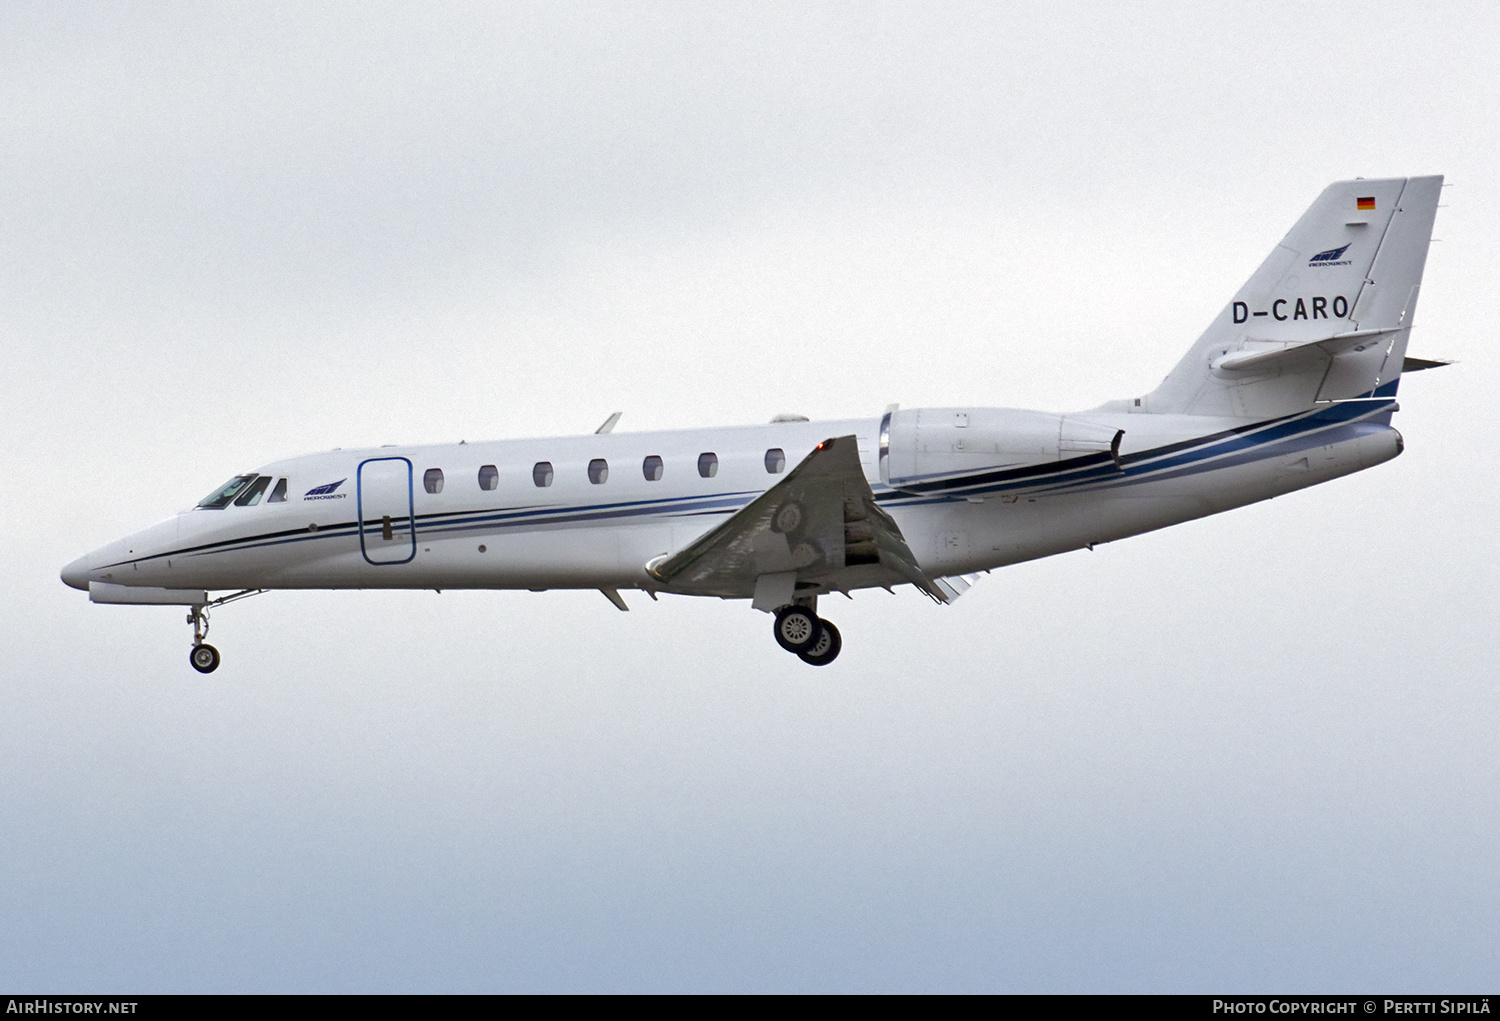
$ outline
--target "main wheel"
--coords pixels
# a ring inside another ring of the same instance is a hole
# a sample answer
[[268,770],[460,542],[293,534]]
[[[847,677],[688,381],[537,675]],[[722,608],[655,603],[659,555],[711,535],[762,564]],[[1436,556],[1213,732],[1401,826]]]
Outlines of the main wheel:
[[777,642],[786,650],[795,654],[801,653],[816,643],[821,633],[820,621],[810,610],[800,606],[787,606],[777,612],[774,625],[774,635]]
[[811,647],[797,654],[803,661],[811,665],[818,666],[827,665],[837,658],[841,650],[841,637],[837,628],[830,621],[820,619],[821,634],[819,638]]
[[213,672],[219,666],[221,659],[220,654],[214,646],[205,643],[194,646],[190,652],[190,662],[194,669],[201,673],[206,674]]

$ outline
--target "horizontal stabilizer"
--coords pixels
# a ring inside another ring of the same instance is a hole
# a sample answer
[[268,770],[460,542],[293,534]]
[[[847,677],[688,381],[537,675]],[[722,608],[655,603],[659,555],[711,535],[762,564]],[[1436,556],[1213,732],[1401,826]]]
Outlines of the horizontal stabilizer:
[[[1290,364],[1307,356],[1320,354],[1331,356],[1350,349],[1363,350],[1382,336],[1397,333],[1400,327],[1393,328],[1361,330],[1337,334],[1327,338],[1299,343],[1262,342],[1273,346],[1237,351],[1221,357],[1211,364],[1216,373],[1241,373],[1269,371],[1282,364]],[[1258,343],[1248,339],[1247,345]]]
[[1443,367],[1454,364],[1453,360],[1443,360],[1423,359],[1406,356],[1403,360],[1402,369],[1403,373]]

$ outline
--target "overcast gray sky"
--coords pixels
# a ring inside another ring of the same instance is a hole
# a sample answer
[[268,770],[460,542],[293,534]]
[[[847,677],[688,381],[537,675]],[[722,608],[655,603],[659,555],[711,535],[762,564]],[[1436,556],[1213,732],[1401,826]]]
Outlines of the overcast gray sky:
[[[1500,18],[1491,4],[562,4],[6,4],[0,7],[0,416],[9,484],[0,489],[0,987],[17,991],[756,990],[1492,991],[1500,970],[1497,451],[1493,436]],[[206,679],[186,665],[189,631],[176,608],[95,607],[56,579],[67,560],[189,504],[228,475],[277,457],[330,447],[584,432],[623,409],[622,430],[878,413],[889,401],[1076,409],[1150,390],[1325,184],[1340,177],[1448,174],[1411,353],[1461,362],[1403,382],[1404,457],[1359,476],[1172,530],[994,573],[949,609],[904,590],[825,607],[846,638],[838,664],[814,672],[773,647],[765,617],[740,604],[632,595],[623,615],[596,593],[278,593],[219,611],[213,628],[226,665]]]

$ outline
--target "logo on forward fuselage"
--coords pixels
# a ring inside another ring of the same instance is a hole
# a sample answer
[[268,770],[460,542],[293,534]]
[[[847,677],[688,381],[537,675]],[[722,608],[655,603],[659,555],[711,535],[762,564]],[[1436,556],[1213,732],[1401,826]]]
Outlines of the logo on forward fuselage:
[[313,500],[344,499],[347,494],[335,492],[347,479],[347,478],[312,488],[304,495],[303,500]]

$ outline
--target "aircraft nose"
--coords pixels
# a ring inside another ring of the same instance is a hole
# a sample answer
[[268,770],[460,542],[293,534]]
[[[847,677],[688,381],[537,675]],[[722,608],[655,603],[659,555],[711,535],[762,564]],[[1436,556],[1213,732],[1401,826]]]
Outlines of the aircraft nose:
[[90,555],[81,557],[66,565],[60,573],[61,579],[65,584],[76,589],[87,591],[88,587],[88,576],[92,568],[94,558]]
[[[61,580],[70,587],[87,591],[91,581],[115,582],[115,569],[133,561],[152,557],[164,549],[170,549],[169,543],[175,539],[178,533],[179,524],[176,518],[171,518],[96,549],[66,565],[60,572]],[[129,584],[132,577],[119,579]]]
[[120,559],[120,554],[125,552],[121,543],[117,542],[100,548],[78,558],[64,567],[60,573],[61,580],[67,585],[76,589],[88,591],[90,580],[105,580],[100,574],[102,567]]

